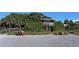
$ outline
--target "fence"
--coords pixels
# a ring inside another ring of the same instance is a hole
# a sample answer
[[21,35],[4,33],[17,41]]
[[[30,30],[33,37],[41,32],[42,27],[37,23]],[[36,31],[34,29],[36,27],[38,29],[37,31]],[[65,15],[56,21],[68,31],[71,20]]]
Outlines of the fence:
[[17,32],[21,29],[17,28],[0,28],[0,34],[8,33],[13,32]]

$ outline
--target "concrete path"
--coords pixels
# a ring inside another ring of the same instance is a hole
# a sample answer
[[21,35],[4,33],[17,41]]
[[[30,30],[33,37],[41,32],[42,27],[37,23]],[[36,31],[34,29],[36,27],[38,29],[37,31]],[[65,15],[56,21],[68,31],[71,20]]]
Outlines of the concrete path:
[[0,47],[79,47],[79,36],[70,34],[68,35],[27,35],[21,36],[9,35],[3,34],[5,35],[0,35]]

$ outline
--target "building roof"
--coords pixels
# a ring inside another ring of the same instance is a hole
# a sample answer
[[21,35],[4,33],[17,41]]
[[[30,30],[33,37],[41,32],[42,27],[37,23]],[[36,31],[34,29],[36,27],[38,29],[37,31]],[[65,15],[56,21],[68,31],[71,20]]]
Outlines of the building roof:
[[53,22],[53,19],[47,18],[43,18],[40,20],[52,20]]

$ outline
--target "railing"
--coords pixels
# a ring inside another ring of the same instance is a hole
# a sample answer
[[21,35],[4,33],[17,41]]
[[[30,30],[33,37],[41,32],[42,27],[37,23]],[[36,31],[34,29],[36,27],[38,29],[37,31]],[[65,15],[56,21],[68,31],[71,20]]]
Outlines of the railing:
[[0,28],[0,34],[12,32],[16,32],[20,30],[19,28]]

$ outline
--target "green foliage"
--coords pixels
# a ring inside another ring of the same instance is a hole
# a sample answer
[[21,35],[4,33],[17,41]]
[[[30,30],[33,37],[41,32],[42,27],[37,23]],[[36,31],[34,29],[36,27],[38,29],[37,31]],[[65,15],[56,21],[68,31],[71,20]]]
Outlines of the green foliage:
[[41,21],[41,17],[42,18],[46,16],[41,13],[33,12],[29,14],[22,14],[12,13],[9,15],[2,19],[1,20],[4,25],[6,24],[4,23],[10,23],[10,27],[12,28],[19,27],[23,28],[25,31],[30,31],[35,32],[33,31],[37,32],[41,32],[45,30]]
[[[41,20],[41,19],[46,18],[52,19],[51,18],[47,16],[42,14],[43,13],[33,12],[29,14],[23,14],[15,13],[11,13],[11,14],[6,16],[6,17],[1,19],[0,24],[0,31],[2,27],[3,28],[7,26],[5,26],[8,22],[9,26],[7,27],[14,28],[18,28],[16,27],[21,28],[23,29],[21,30],[25,30],[23,31],[27,32],[27,34],[30,34],[28,33],[33,34],[39,33],[40,34],[44,33],[45,34],[50,33],[45,31],[47,30],[45,29]],[[53,32],[54,33],[60,32],[64,32],[66,35],[69,30],[69,34],[70,32],[71,31],[78,34],[79,32],[79,22],[74,23],[71,19],[70,21],[67,19],[66,18],[63,24],[61,21],[57,21],[53,20],[54,24],[53,28],[52,26]],[[63,25],[65,24],[68,24],[67,28],[66,26],[67,30],[66,32],[65,29],[65,27]],[[6,30],[5,30],[2,32],[6,32]],[[12,34],[16,34],[14,33],[9,33]],[[3,29],[2,28],[2,30],[3,30]],[[47,33],[45,33],[45,32],[46,32]]]
[[57,30],[53,31],[54,36],[55,35],[59,35],[60,32],[63,36],[64,35],[70,34],[66,31],[62,30]]
[[69,24],[69,20],[67,19],[65,19],[64,22],[64,24]]
[[59,21],[60,22],[55,21],[53,28],[53,30],[63,30],[64,28],[63,23]]

